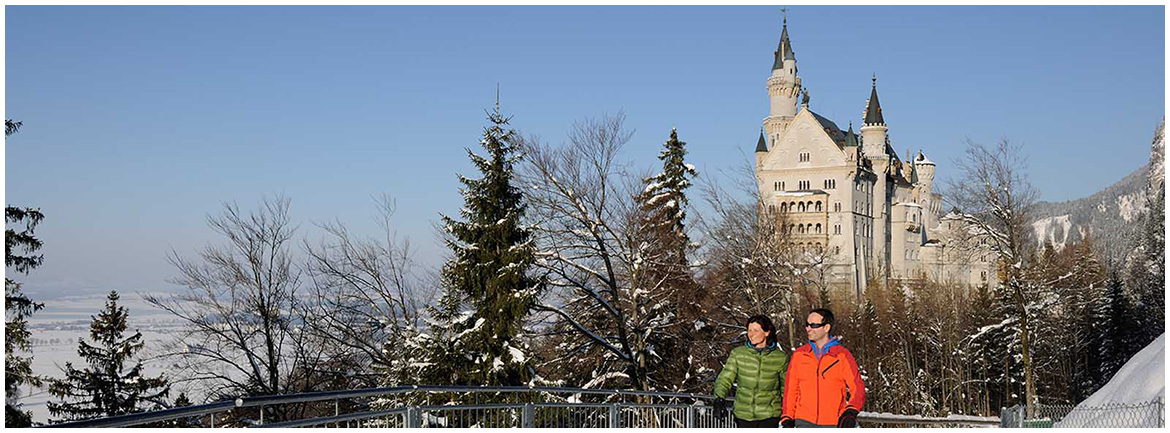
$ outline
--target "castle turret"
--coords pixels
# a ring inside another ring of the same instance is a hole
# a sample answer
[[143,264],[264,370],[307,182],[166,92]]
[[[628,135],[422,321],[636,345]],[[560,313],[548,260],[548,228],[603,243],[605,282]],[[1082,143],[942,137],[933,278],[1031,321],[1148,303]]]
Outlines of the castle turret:
[[780,42],[778,48],[774,53],[774,60],[771,74],[767,81],[767,90],[770,101],[770,108],[769,115],[764,121],[765,132],[771,140],[774,146],[796,114],[798,99],[801,87],[801,79],[797,75],[796,61],[787,30],[787,22],[785,17]]
[[937,225],[940,215],[941,207],[941,203],[935,202],[939,199],[935,195],[933,187],[936,165],[925,156],[920,150],[916,157],[912,160],[918,178],[917,187],[921,188],[921,194],[925,208],[923,212],[924,218],[924,225],[928,230],[932,229]]
[[755,156],[756,166],[757,172],[761,167],[762,163],[767,155],[768,149],[766,143],[766,137],[762,128],[760,134],[758,141],[757,146],[755,150]]
[[869,100],[867,104],[863,125],[861,129],[863,140],[863,152],[867,158],[883,157],[887,157],[886,148],[887,133],[888,129],[884,121],[876,89],[876,76],[874,76]]

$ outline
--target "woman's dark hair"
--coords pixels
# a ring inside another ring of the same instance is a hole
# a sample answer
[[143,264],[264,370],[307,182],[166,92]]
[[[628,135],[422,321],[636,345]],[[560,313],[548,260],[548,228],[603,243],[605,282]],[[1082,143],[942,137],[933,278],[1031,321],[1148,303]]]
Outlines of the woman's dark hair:
[[759,324],[762,330],[769,333],[766,341],[768,346],[776,345],[776,329],[772,321],[766,315],[755,315],[748,318],[747,325],[754,323]]

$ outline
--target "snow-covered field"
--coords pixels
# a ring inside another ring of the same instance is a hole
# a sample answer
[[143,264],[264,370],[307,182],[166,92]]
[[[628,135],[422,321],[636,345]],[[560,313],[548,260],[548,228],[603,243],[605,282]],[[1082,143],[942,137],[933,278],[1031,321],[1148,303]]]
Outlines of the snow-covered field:
[[1165,382],[1165,333],[1129,360],[1106,385],[1078,405],[1060,422],[1056,423],[1054,427],[1157,427],[1157,418],[1154,411],[1135,409],[1096,409],[1103,406],[1132,405],[1148,403],[1160,397],[1164,402]]
[[[33,343],[31,351],[33,358],[32,368],[34,373],[43,377],[63,378],[62,370],[66,362],[72,362],[75,368],[81,368],[86,365],[77,352],[78,337],[89,341],[89,325],[94,315],[105,307],[106,295],[97,296],[71,297],[35,301],[44,303],[45,308],[32,315],[29,320],[29,329]],[[138,357],[145,360],[158,352],[160,343],[170,340],[170,334],[179,324],[173,316],[146,303],[138,293],[120,292],[119,304],[128,308],[130,325],[126,335],[131,335],[135,330],[142,331],[146,346]],[[45,389],[31,389],[22,388],[20,401],[27,410],[32,410],[34,422],[48,422],[49,416],[46,404],[52,398]],[[166,367],[159,361],[144,361],[145,375],[154,376],[166,371]]]

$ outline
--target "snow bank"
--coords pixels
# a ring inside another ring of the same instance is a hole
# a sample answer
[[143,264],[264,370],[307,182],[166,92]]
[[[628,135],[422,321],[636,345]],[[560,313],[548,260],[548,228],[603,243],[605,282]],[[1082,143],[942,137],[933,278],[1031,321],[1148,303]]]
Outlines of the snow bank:
[[1114,376],[1106,385],[1078,405],[1060,422],[1056,423],[1054,427],[1092,427],[1096,426],[1119,427],[1157,427],[1157,420],[1155,416],[1138,416],[1138,412],[1153,414],[1153,409],[1121,409],[1103,410],[1096,407],[1108,405],[1133,405],[1147,403],[1161,397],[1164,401],[1165,381],[1165,335],[1164,333],[1131,358]]

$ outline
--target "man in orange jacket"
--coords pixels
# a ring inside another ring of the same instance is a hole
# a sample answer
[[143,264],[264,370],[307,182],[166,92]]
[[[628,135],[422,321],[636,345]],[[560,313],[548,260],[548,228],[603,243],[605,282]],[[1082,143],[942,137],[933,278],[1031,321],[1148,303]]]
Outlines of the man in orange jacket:
[[836,337],[829,338],[835,318],[830,310],[820,308],[810,311],[805,328],[810,342],[796,350],[790,357],[785,382],[781,420],[781,427],[857,427],[856,417],[864,404],[865,388],[853,355],[839,343]]

